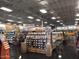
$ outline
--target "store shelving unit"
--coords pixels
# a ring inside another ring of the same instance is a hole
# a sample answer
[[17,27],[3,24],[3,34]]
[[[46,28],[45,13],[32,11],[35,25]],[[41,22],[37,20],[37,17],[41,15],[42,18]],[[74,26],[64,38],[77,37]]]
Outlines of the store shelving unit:
[[63,40],[63,32],[59,31],[61,32],[52,32],[52,41],[55,40]]
[[26,43],[29,51],[31,52],[44,53],[46,51],[44,51],[46,46],[47,40],[47,36],[45,31],[28,31],[28,35],[26,37]]
[[59,31],[55,31],[57,32],[52,32],[52,45],[54,50],[56,48],[58,44],[57,41],[59,41],[63,42],[64,38],[63,36],[63,32]]
[[46,54],[47,56],[51,56],[52,51],[51,40],[51,35],[50,31],[47,30],[46,32],[46,29],[44,29],[40,27],[36,28],[34,28],[34,31],[31,27],[32,30],[28,30],[27,33],[25,41],[26,45],[26,48],[27,52],[31,52],[38,53]]

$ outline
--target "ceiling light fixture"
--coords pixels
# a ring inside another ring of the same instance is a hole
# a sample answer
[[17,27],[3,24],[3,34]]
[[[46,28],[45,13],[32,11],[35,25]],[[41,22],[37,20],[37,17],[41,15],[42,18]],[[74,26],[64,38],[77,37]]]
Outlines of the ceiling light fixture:
[[5,7],[1,7],[0,9],[8,12],[12,12],[13,10],[10,9]]
[[60,22],[58,19],[57,22]]
[[49,3],[46,1],[40,1],[40,4],[43,5],[47,5]]
[[78,16],[79,16],[79,12],[78,14],[75,15]]
[[49,24],[52,26],[54,26],[54,24]]
[[48,12],[44,9],[40,9],[40,12],[42,13],[46,13]]
[[9,19],[6,21],[12,22],[14,21]]
[[56,17],[51,17],[51,19],[56,19]]
[[23,23],[20,21],[18,21],[18,23]]
[[36,19],[36,21],[42,21],[40,19]]
[[62,24],[64,23],[59,23]]
[[47,24],[47,22],[43,22],[46,24]]
[[74,19],[77,20],[79,20],[79,18]]
[[29,16],[26,18],[33,19],[35,18],[31,16]]

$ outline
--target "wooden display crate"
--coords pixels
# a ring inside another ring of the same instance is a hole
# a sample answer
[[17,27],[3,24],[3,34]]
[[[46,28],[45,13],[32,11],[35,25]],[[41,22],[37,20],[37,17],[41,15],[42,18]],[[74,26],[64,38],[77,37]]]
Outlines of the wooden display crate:
[[34,48],[30,47],[32,48],[28,48],[29,53],[30,52],[33,52],[45,54],[45,50],[44,49]]

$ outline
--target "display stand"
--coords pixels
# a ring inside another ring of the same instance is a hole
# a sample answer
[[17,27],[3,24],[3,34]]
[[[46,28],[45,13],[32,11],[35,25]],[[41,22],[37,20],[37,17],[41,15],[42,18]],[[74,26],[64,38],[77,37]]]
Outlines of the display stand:
[[[28,31],[25,42],[26,42],[26,49],[25,47],[25,43],[22,43],[21,45],[21,49],[24,53],[24,50],[26,53],[25,49],[29,52],[40,53],[48,55],[46,56],[51,56],[52,55],[52,51],[51,40],[51,33],[49,33],[50,30],[45,31],[47,30],[41,27],[36,28],[38,27],[35,28],[30,28]],[[49,29],[49,28],[48,27],[48,29]],[[31,29],[31,30],[30,31],[30,29]]]

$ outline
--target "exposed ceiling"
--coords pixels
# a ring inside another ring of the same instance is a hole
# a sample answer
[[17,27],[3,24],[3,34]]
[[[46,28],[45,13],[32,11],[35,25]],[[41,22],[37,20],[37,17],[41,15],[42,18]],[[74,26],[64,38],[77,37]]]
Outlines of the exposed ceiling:
[[[49,23],[43,25],[55,24],[53,25],[57,26],[61,26],[63,25],[59,23],[63,23],[65,25],[74,25],[75,19],[75,15],[78,11],[76,8],[78,0],[0,0],[0,7],[5,7],[9,8],[13,10],[12,12],[8,12],[1,10],[0,11],[0,21],[6,23],[7,21],[7,19],[11,19],[15,21],[11,23],[17,23],[18,21],[22,21],[24,23],[29,23],[40,24],[43,22],[38,22],[34,19],[40,19],[44,22],[48,22]],[[46,9],[47,11],[48,12],[44,14],[39,11],[41,9]],[[35,18],[33,19],[29,19],[28,16],[31,16]],[[52,17],[56,17],[56,19],[54,20],[50,18]],[[56,22],[58,20],[61,22]]]

